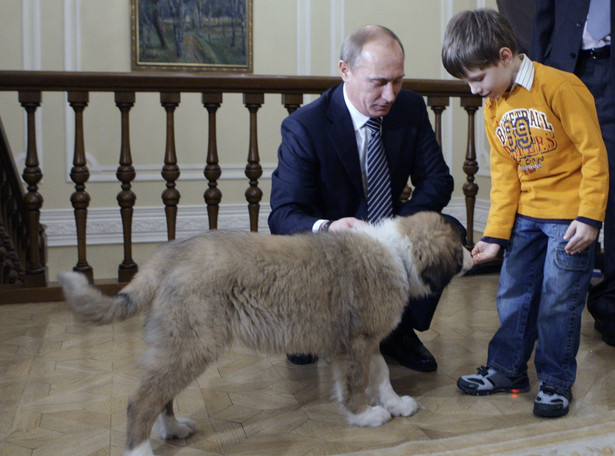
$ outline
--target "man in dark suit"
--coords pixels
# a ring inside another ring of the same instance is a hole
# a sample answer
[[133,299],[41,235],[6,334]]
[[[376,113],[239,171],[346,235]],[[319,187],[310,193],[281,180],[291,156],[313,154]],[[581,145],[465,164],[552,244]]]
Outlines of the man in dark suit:
[[[354,31],[343,42],[339,67],[343,83],[326,91],[321,97],[287,117],[282,124],[282,141],[278,154],[278,166],[272,177],[270,229],[275,235],[309,231],[349,229],[368,220],[367,199],[366,157],[370,133],[366,123],[370,118],[383,119],[381,130],[390,182],[391,215],[408,215],[421,211],[441,211],[449,202],[453,188],[453,181],[430,123],[422,96],[401,88],[404,71],[404,49],[397,36],[387,28],[371,25]],[[439,296],[409,303],[399,325],[381,345],[381,351],[405,366],[419,371],[432,371],[438,367],[435,359],[419,340],[413,329],[428,330]],[[413,191],[409,201],[401,202],[401,195],[410,178]],[[309,362],[311,358],[289,357],[296,363]]]
[[604,279],[590,290],[588,296],[588,309],[595,320],[595,326],[601,333],[604,341],[610,345],[615,346],[615,56],[611,51],[611,43],[612,31],[615,24],[615,13],[612,0],[536,0],[535,17],[530,58],[569,72],[574,72],[587,86],[594,97],[603,138],[608,152],[610,178],[609,194],[603,233],[604,249],[602,270]]

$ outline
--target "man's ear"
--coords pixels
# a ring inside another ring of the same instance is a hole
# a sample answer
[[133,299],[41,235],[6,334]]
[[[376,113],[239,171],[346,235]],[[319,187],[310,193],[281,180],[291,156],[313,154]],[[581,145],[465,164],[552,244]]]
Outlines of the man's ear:
[[510,48],[506,47],[502,47],[499,51],[499,55],[500,59],[501,62],[506,65],[510,63],[514,60],[514,55]]
[[338,65],[341,77],[344,82],[346,82],[350,76],[351,70],[347,62],[343,60],[340,60]]

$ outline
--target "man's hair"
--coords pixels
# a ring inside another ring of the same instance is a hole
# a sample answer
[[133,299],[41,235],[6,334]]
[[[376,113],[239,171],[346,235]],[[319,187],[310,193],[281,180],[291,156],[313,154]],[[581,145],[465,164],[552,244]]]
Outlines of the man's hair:
[[346,36],[341,46],[340,59],[348,64],[351,69],[356,68],[360,63],[361,53],[364,45],[369,42],[386,37],[398,43],[404,55],[405,53],[403,45],[398,37],[393,31],[386,27],[379,25],[365,25]]
[[510,49],[515,56],[518,52],[517,39],[508,21],[497,11],[490,9],[476,9],[462,12],[453,17],[448,24],[446,29],[442,47],[442,63],[446,70],[453,76],[457,78],[463,78],[468,70],[481,69],[498,64],[500,57],[499,50],[505,46]]

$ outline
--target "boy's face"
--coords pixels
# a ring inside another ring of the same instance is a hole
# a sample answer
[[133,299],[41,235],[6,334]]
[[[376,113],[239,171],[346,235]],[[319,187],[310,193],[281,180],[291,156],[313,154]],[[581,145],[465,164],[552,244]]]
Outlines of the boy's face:
[[485,97],[497,99],[509,90],[513,83],[515,75],[512,55],[507,48],[503,48],[500,52],[500,60],[497,65],[492,65],[482,69],[478,68],[470,69],[466,69],[465,75],[462,79],[469,84],[472,93]]

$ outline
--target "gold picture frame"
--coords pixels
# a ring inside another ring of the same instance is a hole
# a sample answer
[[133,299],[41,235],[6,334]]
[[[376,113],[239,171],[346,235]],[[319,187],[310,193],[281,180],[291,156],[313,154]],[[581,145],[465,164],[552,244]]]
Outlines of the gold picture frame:
[[253,24],[253,0],[131,0],[131,26],[132,70],[157,70],[234,72],[252,73],[253,65]]

